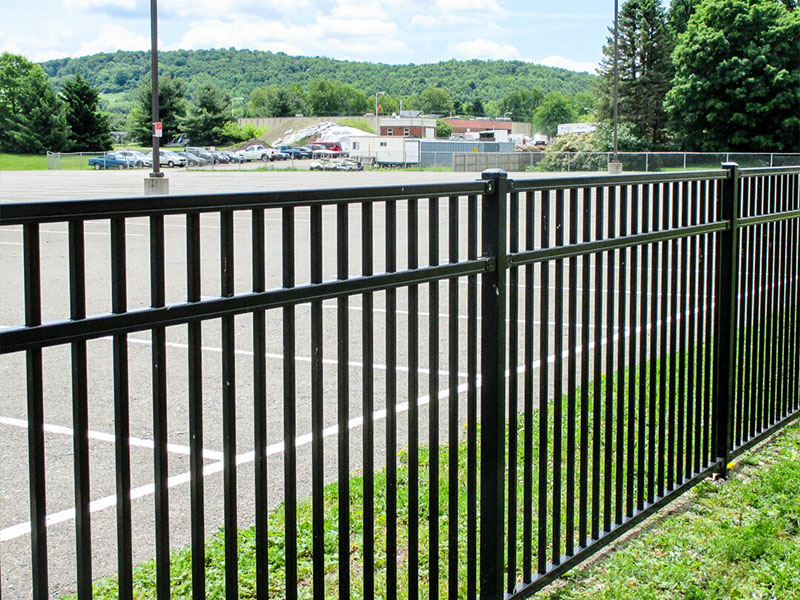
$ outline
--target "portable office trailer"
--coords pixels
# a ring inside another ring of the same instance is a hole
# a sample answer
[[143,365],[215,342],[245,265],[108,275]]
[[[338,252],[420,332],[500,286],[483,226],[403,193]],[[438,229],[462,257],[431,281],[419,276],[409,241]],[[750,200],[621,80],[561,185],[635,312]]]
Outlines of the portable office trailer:
[[358,159],[365,158],[370,158],[374,160],[374,164],[381,165],[399,165],[420,164],[420,139],[385,136],[351,136],[350,141],[350,157]]

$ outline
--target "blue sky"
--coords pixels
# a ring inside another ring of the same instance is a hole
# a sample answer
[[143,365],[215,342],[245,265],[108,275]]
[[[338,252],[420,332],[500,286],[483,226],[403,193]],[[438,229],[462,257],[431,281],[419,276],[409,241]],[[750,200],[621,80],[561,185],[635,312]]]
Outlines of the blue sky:
[[[339,59],[395,63],[424,63],[451,59],[516,59],[579,70],[593,70],[601,57],[601,48],[613,16],[613,1],[581,0],[558,2],[542,0],[159,0],[159,42],[161,49],[189,49],[231,47],[285,52],[292,55],[328,56]],[[38,0],[12,3],[5,0],[0,23],[0,50],[20,53],[35,61],[107,51],[149,49],[149,0]]]

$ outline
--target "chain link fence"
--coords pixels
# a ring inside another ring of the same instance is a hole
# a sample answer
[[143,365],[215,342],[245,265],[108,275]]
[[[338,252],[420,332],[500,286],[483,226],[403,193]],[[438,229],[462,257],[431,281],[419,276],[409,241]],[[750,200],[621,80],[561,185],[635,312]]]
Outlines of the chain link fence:
[[[622,165],[623,170],[629,172],[658,172],[692,170],[718,169],[722,162],[734,162],[743,168],[752,168],[790,166],[800,165],[800,154],[792,153],[732,153],[656,152],[635,153],[631,152],[620,152],[617,156]],[[535,166],[525,169],[540,171],[606,171],[609,163],[614,159],[613,153],[585,152],[547,152],[531,154],[540,154],[540,160]]]

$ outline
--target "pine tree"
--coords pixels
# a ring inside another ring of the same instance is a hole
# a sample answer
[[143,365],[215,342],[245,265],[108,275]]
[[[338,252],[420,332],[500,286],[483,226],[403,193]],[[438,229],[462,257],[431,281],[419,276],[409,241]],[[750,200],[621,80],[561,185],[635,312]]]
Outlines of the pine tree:
[[672,0],[669,10],[668,16],[670,26],[675,34],[683,33],[686,29],[690,18],[695,11],[701,0]]
[[72,151],[109,151],[112,147],[108,117],[99,110],[99,92],[81,76],[77,74],[76,78],[64,84],[61,93],[66,109],[66,119],[69,129],[69,146]]
[[0,150],[7,152],[30,153],[42,153],[46,151],[61,151],[67,148],[67,126],[63,104],[53,90],[41,67],[18,55],[3,53],[0,57]]
[[[165,77],[161,77],[158,84],[159,100],[159,117],[162,124],[163,137],[167,142],[177,136],[180,132],[180,120],[186,115],[185,96],[185,87],[182,80]],[[137,101],[129,116],[129,132],[132,138],[144,145],[150,145],[152,141],[151,98],[151,87],[149,77],[140,85],[137,95]]]
[[193,98],[194,104],[190,110],[188,115],[182,122],[182,130],[190,139],[193,145],[203,146],[216,144],[225,141],[224,127],[232,120],[230,112],[230,95],[226,92],[209,83],[205,83],[200,86]]
[[[666,140],[666,113],[663,106],[664,98],[669,89],[672,75],[671,54],[674,46],[672,34],[668,26],[666,13],[660,0],[626,0],[619,13],[619,119],[633,124],[637,136],[648,139],[652,147],[662,146]],[[613,27],[603,51],[605,55],[600,68],[600,96],[599,111],[601,119],[610,119],[613,114],[614,72]]]

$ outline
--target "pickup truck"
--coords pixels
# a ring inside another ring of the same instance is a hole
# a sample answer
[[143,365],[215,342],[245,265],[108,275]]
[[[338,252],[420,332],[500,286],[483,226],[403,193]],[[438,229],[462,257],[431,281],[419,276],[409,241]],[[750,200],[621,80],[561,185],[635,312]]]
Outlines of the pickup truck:
[[263,161],[273,161],[276,159],[278,152],[276,149],[262,145],[251,145],[238,153],[244,161],[262,160]]

